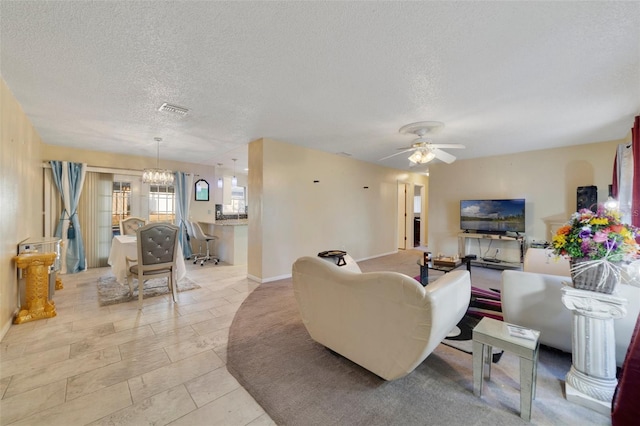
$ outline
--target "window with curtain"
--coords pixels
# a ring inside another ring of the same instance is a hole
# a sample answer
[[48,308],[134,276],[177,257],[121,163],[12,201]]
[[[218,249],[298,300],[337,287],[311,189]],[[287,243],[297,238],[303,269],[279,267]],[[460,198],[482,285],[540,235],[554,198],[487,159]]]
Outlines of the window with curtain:
[[107,173],[87,172],[83,191],[79,201],[78,212],[80,221],[83,225],[82,232],[85,243],[86,259],[88,268],[103,267],[107,265],[112,236],[112,187],[113,175]]
[[174,223],[175,219],[175,190],[173,186],[153,185],[149,185],[149,222],[163,222]]
[[113,181],[112,198],[112,214],[111,225],[114,232],[119,231],[119,224],[121,220],[131,216],[131,182]]

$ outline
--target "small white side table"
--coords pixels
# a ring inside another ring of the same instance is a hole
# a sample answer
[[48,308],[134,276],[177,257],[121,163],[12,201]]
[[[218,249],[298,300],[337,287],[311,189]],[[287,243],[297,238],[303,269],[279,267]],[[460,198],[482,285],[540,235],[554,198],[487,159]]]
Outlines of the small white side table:
[[520,357],[520,418],[530,422],[532,405],[535,394],[540,331],[531,330],[535,336],[534,340],[511,336],[505,323],[485,316],[473,330],[473,360],[474,394],[481,398],[485,369],[489,380],[491,369],[491,355],[493,345],[515,354]]
[[562,288],[562,302],[573,314],[572,339],[572,366],[566,377],[565,388],[567,400],[592,409],[606,415],[611,414],[611,403],[617,383],[616,374],[615,340],[613,320],[626,316],[626,307],[627,300],[613,295],[578,289],[568,286]]

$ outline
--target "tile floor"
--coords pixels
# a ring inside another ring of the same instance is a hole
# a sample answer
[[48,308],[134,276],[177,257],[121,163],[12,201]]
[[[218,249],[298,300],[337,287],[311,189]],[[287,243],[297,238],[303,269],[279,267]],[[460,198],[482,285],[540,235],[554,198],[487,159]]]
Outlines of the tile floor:
[[274,425],[273,421],[226,369],[226,351],[229,328],[236,311],[244,299],[258,284],[246,279],[246,266],[212,265],[201,266],[187,262],[188,274],[201,288],[179,294],[179,301],[175,305],[169,295],[145,299],[142,311],[137,310],[137,301],[103,307],[98,306],[96,284],[98,278],[109,273],[109,268],[92,269],[82,273],[62,276],[64,288],[55,293],[57,317],[12,326],[0,344],[0,425],[138,425],[143,424],[166,425]]

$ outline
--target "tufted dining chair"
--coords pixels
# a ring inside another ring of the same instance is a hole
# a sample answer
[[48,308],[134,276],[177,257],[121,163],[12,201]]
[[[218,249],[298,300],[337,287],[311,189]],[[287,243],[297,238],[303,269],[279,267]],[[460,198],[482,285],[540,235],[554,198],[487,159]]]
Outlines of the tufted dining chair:
[[[142,308],[144,288],[144,282],[150,279],[166,277],[168,285],[173,297],[173,301],[176,302],[177,283],[175,281],[176,261],[178,254],[178,227],[172,224],[160,223],[151,223],[137,229],[137,259],[133,260],[138,263],[129,267],[128,273],[131,278],[138,280],[138,309]],[[127,279],[130,291],[133,295],[133,288],[132,279]]]
[[120,235],[136,235],[137,229],[147,224],[147,222],[144,218],[136,217],[131,216],[121,220],[119,224],[120,226]]

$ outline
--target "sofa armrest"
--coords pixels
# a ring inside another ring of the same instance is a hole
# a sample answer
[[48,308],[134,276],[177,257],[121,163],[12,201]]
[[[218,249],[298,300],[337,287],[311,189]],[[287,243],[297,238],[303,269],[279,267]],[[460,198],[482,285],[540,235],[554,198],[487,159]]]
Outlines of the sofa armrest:
[[572,313],[562,304],[562,292],[563,282],[571,281],[568,277],[510,270],[504,270],[502,274],[501,292],[503,317],[505,322],[512,323],[540,331],[540,343],[568,352],[571,352]]
[[441,276],[436,280],[425,287],[427,298],[431,304],[431,312],[432,322],[431,333],[433,337],[432,341],[433,345],[427,348],[430,351],[445,338],[464,316],[468,308],[471,297],[471,288],[470,273],[465,270],[456,270]]
[[570,276],[570,265],[568,259],[554,255],[550,249],[529,248],[525,253],[523,265],[523,271],[527,272],[551,275],[556,275],[568,277]]

